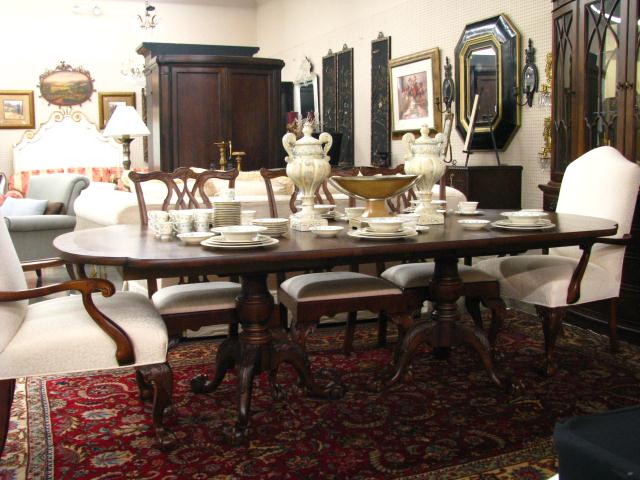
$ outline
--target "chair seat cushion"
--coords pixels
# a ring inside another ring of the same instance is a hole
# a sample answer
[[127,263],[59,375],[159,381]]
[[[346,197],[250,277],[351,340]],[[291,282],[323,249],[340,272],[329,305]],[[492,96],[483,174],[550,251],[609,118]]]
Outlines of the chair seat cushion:
[[[575,258],[553,255],[523,255],[510,257],[494,258],[478,262],[475,267],[499,279],[501,295],[505,298],[515,299],[528,303],[552,308],[566,306],[568,288],[570,280],[578,262]],[[619,286],[604,268],[589,262],[581,283],[580,298],[575,304],[585,303],[619,296]]]
[[280,285],[280,289],[294,299],[301,301],[313,301],[327,299],[337,299],[395,294],[401,294],[400,290],[386,280],[376,277],[355,272],[322,272],[299,275],[286,280]]
[[[434,275],[435,263],[430,262],[418,263],[402,264],[391,267],[385,270],[380,276],[402,289],[408,288],[427,287]],[[482,271],[472,267],[463,265],[458,265],[458,269],[459,275],[464,283],[495,282],[497,279]]]
[[[0,379],[37,375],[62,374],[81,371],[119,368],[115,355],[115,342],[93,321],[84,308],[81,295],[72,295],[36,303],[29,306],[23,323],[11,341],[0,355]],[[167,331],[164,322],[150,301],[142,295],[128,292],[120,292],[107,299],[100,294],[94,294],[93,299],[98,309],[123,329],[132,341],[135,355],[135,365],[165,363],[168,343]]]
[[239,295],[241,287],[238,283],[228,282],[211,282],[175,285],[163,288],[157,291],[152,297],[153,304],[161,315],[176,314],[201,311],[230,309],[235,308],[235,298]]

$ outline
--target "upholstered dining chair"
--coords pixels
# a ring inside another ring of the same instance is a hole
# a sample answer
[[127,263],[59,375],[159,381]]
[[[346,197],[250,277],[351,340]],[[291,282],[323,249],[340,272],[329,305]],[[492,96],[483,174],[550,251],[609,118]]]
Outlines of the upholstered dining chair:
[[[171,404],[172,386],[172,374],[166,359],[168,340],[166,327],[151,302],[142,295],[129,292],[115,293],[114,285],[103,279],[74,280],[29,290],[20,263],[3,219],[0,215],[0,317],[2,324],[0,331],[0,456],[7,436],[16,377],[57,375],[94,370],[108,370],[134,367],[142,400],[153,402],[152,413],[156,437],[162,448],[171,447],[173,437],[163,426],[164,411]],[[79,291],[80,295],[63,296],[28,305],[28,300],[71,290]]]
[[[367,310],[377,313],[385,311],[394,312],[399,307],[393,303],[401,296],[401,291],[392,287],[385,280],[358,272],[358,265],[350,265],[350,272],[318,272],[301,274],[286,280],[284,273],[278,273],[277,278],[279,287],[277,296],[280,307],[280,317],[283,327],[287,324],[287,310],[292,313],[294,325],[299,322],[298,331],[306,330],[316,323],[324,315],[331,316],[338,313],[347,313],[347,325],[343,348],[344,354],[349,355],[353,350],[353,341],[358,310]],[[265,182],[271,214],[277,216],[278,212],[271,182],[275,178],[287,175],[284,168],[270,170],[262,168],[261,173]],[[319,187],[317,203],[323,203],[322,193],[328,203],[334,204],[335,202],[326,184]],[[380,315],[379,320],[379,345],[384,346],[386,335],[386,315]],[[359,174],[358,168],[351,169],[332,169],[332,174],[350,176]],[[292,213],[296,211],[294,203],[297,192],[293,192],[289,204]],[[326,290],[319,300],[317,289]],[[371,307],[357,309],[358,304]],[[307,334],[300,334],[299,338],[304,339]],[[351,292],[346,298],[343,292]]]
[[[238,327],[235,306],[235,298],[240,292],[240,284],[234,281],[202,281],[208,279],[190,279],[191,283],[181,283],[157,289],[157,279],[151,277],[147,282],[149,296],[165,322],[170,336],[182,335],[186,330],[197,330],[205,326],[218,325],[229,325],[229,335],[237,335]],[[207,183],[213,179],[227,180],[229,188],[233,188],[238,174],[237,170],[224,171],[208,170],[197,173],[186,167],[181,167],[172,172],[152,172],[146,173],[130,172],[129,177],[135,186],[140,213],[140,219],[143,226],[148,226],[147,207],[144,196],[143,183],[153,181],[161,182],[166,186],[167,192],[161,206],[161,210],[196,208],[212,208],[208,193],[214,193],[207,188]]]
[[[487,259],[478,263],[475,267],[499,279],[501,296],[534,305],[543,323],[545,350],[544,373],[551,376],[557,369],[555,354],[555,342],[568,306],[604,300],[610,301],[609,329],[610,346],[613,351],[618,350],[616,306],[620,291],[623,261],[640,183],[640,167],[613,148],[606,146],[591,150],[569,164],[564,174],[559,194],[556,212],[605,218],[618,222],[618,233],[614,236],[600,239],[591,249],[587,248],[582,252],[579,247],[551,248],[548,255],[525,255]],[[578,290],[568,290],[574,274],[579,274],[584,271]]]

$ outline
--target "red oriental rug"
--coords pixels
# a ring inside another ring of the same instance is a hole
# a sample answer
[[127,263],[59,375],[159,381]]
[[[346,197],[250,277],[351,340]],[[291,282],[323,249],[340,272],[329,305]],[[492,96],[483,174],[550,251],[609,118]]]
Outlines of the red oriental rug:
[[348,387],[348,394],[340,401],[319,401],[306,398],[296,389],[294,371],[284,368],[279,377],[289,394],[286,402],[273,402],[265,375],[259,376],[253,396],[250,443],[235,449],[224,444],[221,429],[236,418],[235,376],[231,374],[214,394],[197,395],[190,393],[189,380],[198,373],[209,373],[218,342],[209,340],[181,344],[169,354],[175,377],[175,412],[168,417],[168,425],[179,438],[179,448],[164,454],[154,447],[149,408],[139,401],[132,371],[107,372],[60,377],[31,378],[18,382],[9,439],[0,468],[0,479],[224,479],[239,478],[316,479],[455,479],[546,479],[555,473],[556,463],[551,437],[557,419],[640,403],[640,357],[638,348],[624,344],[620,355],[607,354],[607,338],[568,325],[558,347],[560,370],[552,379],[543,379],[535,373],[543,347],[540,323],[532,316],[512,313],[499,338],[499,349],[503,354],[497,368],[525,384],[524,390],[511,395],[500,392],[490,383],[475,353],[465,348],[455,348],[447,360],[436,360],[424,350],[413,363],[413,380],[382,394],[370,393],[365,384],[390,360],[390,348],[375,349],[375,325],[358,326],[355,355],[346,359],[340,352],[344,328],[324,328],[314,334],[309,344],[313,368],[336,369]]

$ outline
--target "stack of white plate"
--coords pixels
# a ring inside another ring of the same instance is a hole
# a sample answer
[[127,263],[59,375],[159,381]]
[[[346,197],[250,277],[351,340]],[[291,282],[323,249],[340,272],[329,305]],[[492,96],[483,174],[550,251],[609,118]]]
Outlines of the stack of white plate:
[[213,226],[216,227],[227,226],[240,225],[241,221],[241,202],[236,200],[215,200],[214,205]]
[[277,237],[283,235],[288,232],[289,226],[289,220],[286,218],[262,218],[258,219],[254,219],[252,222],[253,225],[266,227],[267,230],[263,233],[272,237]]

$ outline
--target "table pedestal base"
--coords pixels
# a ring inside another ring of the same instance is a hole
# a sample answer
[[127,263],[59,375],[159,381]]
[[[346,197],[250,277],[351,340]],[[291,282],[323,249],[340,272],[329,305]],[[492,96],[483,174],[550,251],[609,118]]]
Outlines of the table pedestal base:
[[388,388],[399,382],[405,375],[406,370],[414,354],[420,345],[426,342],[433,347],[434,353],[438,358],[446,357],[451,346],[462,345],[468,345],[476,350],[492,382],[502,389],[509,390],[513,387],[510,381],[502,381],[497,375],[493,367],[491,346],[484,331],[480,328],[461,323],[456,301],[461,295],[463,284],[458,274],[457,257],[437,257],[433,280],[431,286],[431,296],[434,300],[434,310],[433,317],[436,323],[428,322],[419,322],[407,330],[397,351],[397,359],[393,366],[393,372],[384,380],[382,388]]
[[273,310],[273,299],[267,287],[267,274],[243,275],[241,279],[242,290],[236,301],[238,314],[243,330],[240,336],[227,338],[220,346],[216,358],[215,373],[211,379],[204,375],[195,376],[191,382],[193,393],[208,393],[213,391],[219,386],[228,370],[237,367],[237,387],[238,419],[234,426],[227,427],[224,432],[226,440],[232,445],[238,445],[247,438],[253,382],[255,375],[268,371],[274,399],[282,400],[286,395],[276,381],[278,368],[283,363],[289,363],[294,367],[300,378],[300,384],[306,391],[308,395],[319,398],[338,399],[344,396],[346,389],[339,379],[331,379],[322,384],[314,379],[311,373],[308,355],[303,347],[293,342],[284,331],[268,331],[267,324]]

